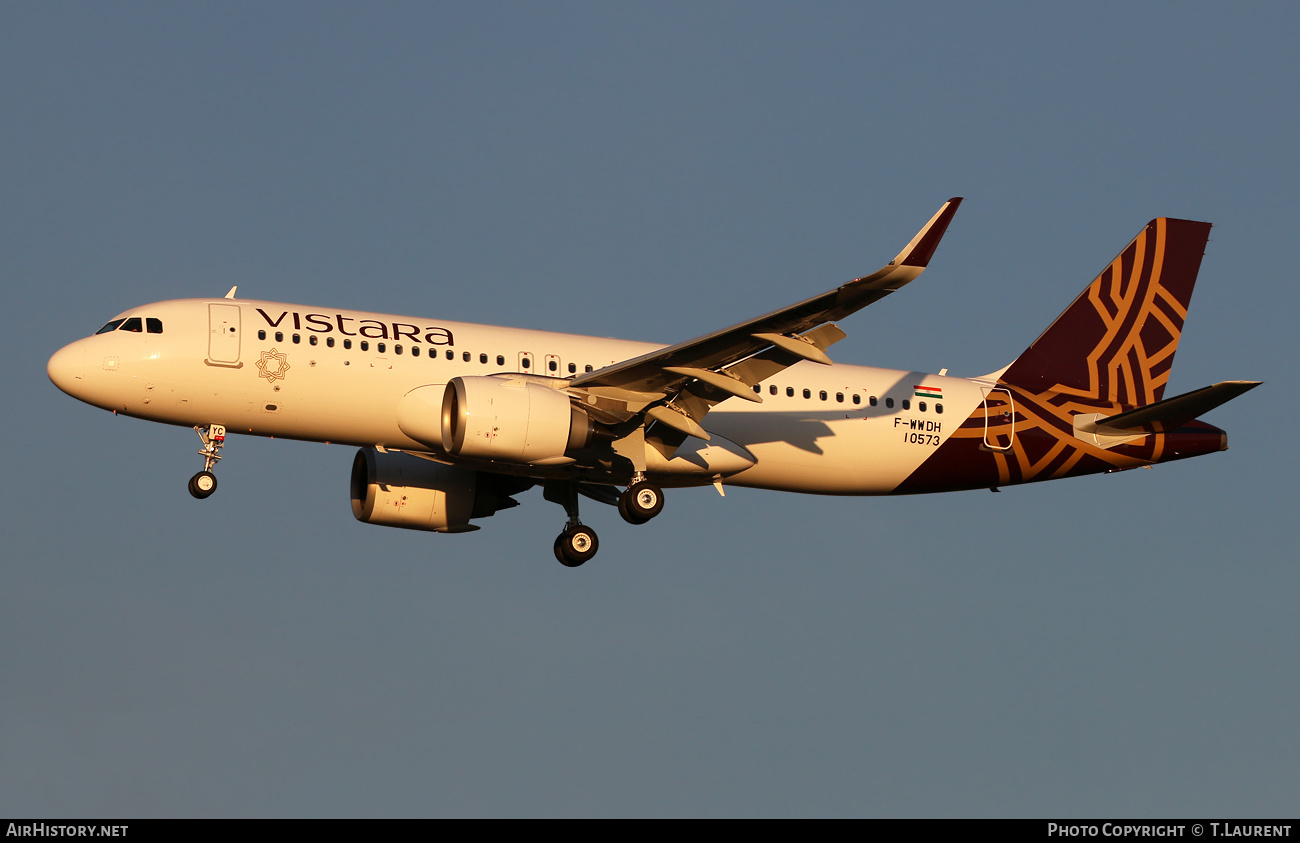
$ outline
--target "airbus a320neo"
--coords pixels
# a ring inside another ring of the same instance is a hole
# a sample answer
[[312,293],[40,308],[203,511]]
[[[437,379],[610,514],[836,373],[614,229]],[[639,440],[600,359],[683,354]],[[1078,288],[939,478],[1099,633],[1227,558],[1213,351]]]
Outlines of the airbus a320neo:
[[644,525],[662,511],[667,487],[736,486],[829,495],[891,495],[988,488],[1146,466],[1224,450],[1226,433],[1195,418],[1258,384],[1231,380],[1166,399],[1164,394],[1211,225],[1163,217],[1149,222],[1024,353],[1002,368],[976,378],[833,363],[826,351],[846,334],[834,323],[918,278],[929,263],[961,200],[952,198],[882,269],[790,306],[673,346],[238,298],[173,300],[134,307],[52,355],[47,374],[61,390],[96,407],[147,420],[194,427],[202,442],[203,469],[190,479],[189,492],[201,500],[217,489],[214,470],[229,432],[357,445],[350,481],[352,513],[366,523],[439,532],[475,531],[473,522],[518,504],[514,497],[536,485],[568,515],[553,548],[560,562],[574,568],[596,555],[597,534],[579,520],[579,497],[616,506],[625,521]]

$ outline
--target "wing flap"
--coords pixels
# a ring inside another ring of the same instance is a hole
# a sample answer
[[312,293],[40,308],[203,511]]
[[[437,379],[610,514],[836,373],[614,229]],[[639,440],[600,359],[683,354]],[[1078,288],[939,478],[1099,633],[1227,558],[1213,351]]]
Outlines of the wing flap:
[[806,300],[741,323],[579,376],[570,383],[571,388],[607,387],[641,393],[666,394],[693,380],[688,376],[670,370],[677,369],[721,370],[778,344],[762,335],[781,335],[789,338],[848,315],[884,297],[918,277],[927,265],[962,200],[958,197],[947,201],[895,259],[878,271]]

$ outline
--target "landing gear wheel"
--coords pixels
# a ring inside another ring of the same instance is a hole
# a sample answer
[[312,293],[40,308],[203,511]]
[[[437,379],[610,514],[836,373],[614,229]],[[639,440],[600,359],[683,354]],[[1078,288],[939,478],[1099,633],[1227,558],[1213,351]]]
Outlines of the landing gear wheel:
[[646,523],[644,519],[633,513],[628,510],[626,496],[620,496],[618,503],[618,510],[620,515],[627,523],[635,525]]
[[652,483],[642,481],[633,484],[620,496],[618,506],[620,514],[626,522],[633,524],[644,524],[659,514],[664,506],[664,496],[662,490]]
[[595,531],[585,526],[569,527],[557,537],[554,546],[555,553],[557,560],[567,567],[578,567],[595,556],[599,544]]
[[190,480],[188,488],[191,495],[197,499],[205,499],[215,492],[217,485],[217,480],[214,474],[208,471],[201,471],[193,476]]

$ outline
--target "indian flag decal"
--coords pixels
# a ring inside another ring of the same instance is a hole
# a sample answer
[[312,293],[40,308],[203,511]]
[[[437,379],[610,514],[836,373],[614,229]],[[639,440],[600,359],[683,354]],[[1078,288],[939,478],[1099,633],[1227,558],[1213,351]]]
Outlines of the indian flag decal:
[[918,385],[914,385],[915,396],[921,398],[929,398],[937,400],[942,400],[942,390],[938,387]]

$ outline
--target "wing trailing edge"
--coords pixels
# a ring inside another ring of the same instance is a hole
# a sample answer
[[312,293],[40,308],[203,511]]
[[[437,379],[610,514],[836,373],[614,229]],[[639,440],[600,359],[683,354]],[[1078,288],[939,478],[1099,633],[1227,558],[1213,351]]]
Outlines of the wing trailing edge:
[[[958,197],[947,200],[895,258],[878,271],[811,298],[742,323],[575,377],[570,385],[575,388],[613,388],[642,393],[670,394],[679,390],[691,378],[671,371],[673,367],[719,371],[758,353],[775,348],[786,351],[791,363],[804,359],[816,359],[816,353],[793,343],[807,343],[819,351],[825,348],[809,338],[811,331],[866,307],[916,279],[927,266],[962,200]],[[774,341],[772,335],[783,335],[788,341]]]

